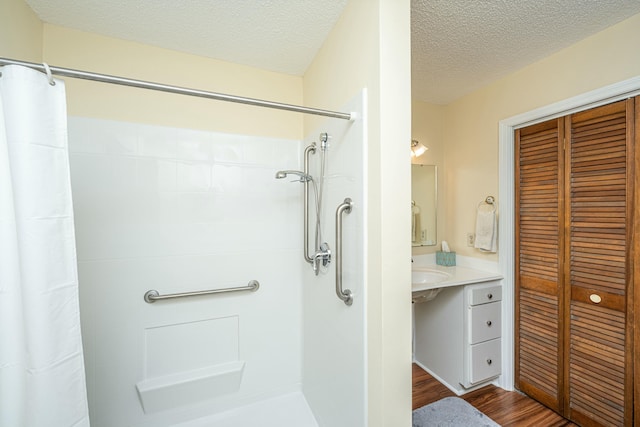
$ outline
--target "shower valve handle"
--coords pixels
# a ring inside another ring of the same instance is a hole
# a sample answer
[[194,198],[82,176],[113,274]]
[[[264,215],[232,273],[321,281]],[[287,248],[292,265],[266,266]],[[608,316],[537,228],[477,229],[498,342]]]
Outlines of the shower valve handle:
[[313,268],[317,276],[319,273],[319,265],[320,261],[325,268],[331,261],[331,251],[328,243],[325,242],[320,245],[319,251],[314,254],[313,259]]

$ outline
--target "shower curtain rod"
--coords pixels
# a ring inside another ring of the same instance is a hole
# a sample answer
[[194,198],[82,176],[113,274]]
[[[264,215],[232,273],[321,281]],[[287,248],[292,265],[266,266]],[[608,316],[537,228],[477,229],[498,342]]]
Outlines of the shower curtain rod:
[[[55,75],[121,85],[166,92],[171,93],[244,104],[262,107],[303,113],[348,120],[352,120],[352,114],[327,110],[306,107],[257,99],[230,95],[157,83],[95,73],[52,66],[49,66],[51,73]],[[9,59],[7,58],[0,58],[0,66],[5,65],[19,65],[46,72],[44,64],[35,63]]]

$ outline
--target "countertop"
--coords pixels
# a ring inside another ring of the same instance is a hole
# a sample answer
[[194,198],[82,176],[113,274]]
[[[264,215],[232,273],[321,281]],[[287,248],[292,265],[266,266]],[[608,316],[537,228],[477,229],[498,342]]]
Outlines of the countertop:
[[422,269],[431,270],[435,270],[448,273],[451,277],[438,283],[431,283],[412,287],[412,292],[463,285],[474,283],[478,283],[502,279],[504,277],[500,274],[495,272],[489,272],[466,267],[454,266],[449,267],[434,264],[434,265],[415,266],[412,270],[418,270]]

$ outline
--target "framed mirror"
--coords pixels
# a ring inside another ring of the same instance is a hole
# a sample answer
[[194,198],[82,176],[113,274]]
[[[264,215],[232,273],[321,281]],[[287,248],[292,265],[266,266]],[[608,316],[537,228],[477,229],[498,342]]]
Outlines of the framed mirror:
[[436,233],[437,227],[436,215],[437,211],[437,167],[433,165],[412,164],[412,169],[411,192],[412,196],[411,207],[411,236],[412,246],[435,246],[437,243],[437,237]]

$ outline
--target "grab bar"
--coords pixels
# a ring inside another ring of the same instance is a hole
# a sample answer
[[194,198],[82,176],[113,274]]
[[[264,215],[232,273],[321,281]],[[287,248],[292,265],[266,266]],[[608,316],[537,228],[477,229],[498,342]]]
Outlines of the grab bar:
[[[309,180],[303,181],[304,191],[303,226],[304,242],[303,240],[304,250],[304,257],[305,261],[311,264],[314,262],[313,257],[309,253],[308,241],[309,225],[309,219],[308,215],[309,207]],[[305,175],[309,176],[309,155],[316,152],[316,146],[315,142],[304,149],[304,166],[303,171]]]
[[157,290],[149,290],[144,295],[145,302],[149,303],[153,303],[156,301],[170,299],[198,296],[208,295],[222,293],[246,291],[250,291],[254,292],[258,290],[260,286],[258,280],[251,280],[247,286],[240,287],[224,288],[220,289],[199,291],[161,295]]
[[353,205],[351,198],[345,198],[344,202],[337,207],[336,214],[336,243],[335,254],[336,276],[336,293],[339,299],[341,299],[346,305],[351,306],[353,302],[353,297],[352,293],[349,289],[343,290],[342,287],[342,212],[350,213]]

